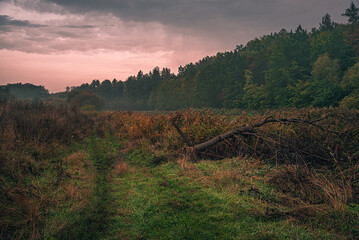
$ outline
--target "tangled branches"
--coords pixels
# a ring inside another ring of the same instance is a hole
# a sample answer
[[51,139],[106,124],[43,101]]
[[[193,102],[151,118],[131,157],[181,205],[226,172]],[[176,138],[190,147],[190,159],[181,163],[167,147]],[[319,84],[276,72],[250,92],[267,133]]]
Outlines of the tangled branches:
[[[260,122],[249,124],[245,124],[211,138],[205,141],[195,144],[191,142],[190,138],[185,135],[177,124],[179,120],[178,116],[172,119],[172,124],[183,139],[187,146],[186,150],[191,152],[190,156],[217,158],[223,158],[239,154],[244,155],[254,155],[277,161],[303,161],[307,163],[326,163],[336,161],[341,158],[356,157],[346,152],[344,143],[348,134],[355,130],[358,124],[356,120],[358,115],[352,115],[352,118],[347,118],[342,114],[331,112],[314,119],[292,118],[275,117],[270,115]],[[336,127],[334,124],[344,120],[348,122],[351,129],[344,134],[342,129],[337,129],[340,131],[334,131]]]

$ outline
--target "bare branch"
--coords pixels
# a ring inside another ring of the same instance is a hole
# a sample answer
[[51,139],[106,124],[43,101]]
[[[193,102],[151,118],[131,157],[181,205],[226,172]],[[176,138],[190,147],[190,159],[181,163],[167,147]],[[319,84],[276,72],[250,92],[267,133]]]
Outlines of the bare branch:
[[176,124],[175,120],[172,120],[172,124],[176,129],[177,131],[184,140],[187,146],[192,147],[195,145],[192,143],[191,142],[182,131],[178,125]]
[[[227,132],[223,134],[217,136],[203,143],[195,145],[192,145],[195,151],[201,151],[218,143],[223,141],[236,135],[246,135],[251,133],[255,133],[255,128],[256,128],[260,127],[269,123],[303,123],[314,126],[322,130],[322,132],[326,130],[316,123],[317,122],[321,121],[327,118],[328,116],[325,117],[317,120],[312,121],[299,119],[284,119],[286,118],[279,119],[275,119],[271,116],[268,116],[263,122],[254,124],[250,126],[243,126]],[[179,132],[182,137],[183,137],[181,133]]]

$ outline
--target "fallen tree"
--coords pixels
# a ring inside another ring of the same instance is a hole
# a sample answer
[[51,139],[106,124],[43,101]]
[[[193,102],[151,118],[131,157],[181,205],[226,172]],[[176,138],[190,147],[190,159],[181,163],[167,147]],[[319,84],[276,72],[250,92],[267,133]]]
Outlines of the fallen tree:
[[184,140],[188,147],[192,147],[196,151],[200,151],[205,149],[225,140],[226,139],[231,138],[236,135],[247,135],[255,132],[255,128],[257,128],[269,123],[281,123],[285,124],[290,123],[302,123],[311,125],[317,127],[324,131],[326,130],[316,123],[321,121],[329,117],[329,114],[325,117],[313,121],[298,119],[288,119],[284,118],[280,119],[275,119],[271,116],[267,117],[263,122],[247,126],[242,126],[215,137],[207,141],[200,144],[195,145],[191,143],[191,142],[185,135],[181,130],[179,126],[177,125],[175,120],[172,120],[172,124],[176,129],[180,135]]
[[[204,142],[197,144],[193,144],[191,140],[185,135],[181,129],[177,124],[178,116],[172,119],[172,124],[175,128],[184,141],[187,146],[185,149],[186,154],[191,156],[195,156],[206,151],[216,145],[220,143],[225,143],[233,147],[230,141],[236,138],[238,141],[238,136],[246,137],[252,136],[263,139],[266,141],[270,141],[276,144],[280,144],[281,146],[301,154],[309,155],[312,157],[326,161],[328,161],[327,157],[320,156],[302,149],[295,148],[295,146],[290,146],[290,144],[282,144],[273,139],[265,139],[264,135],[259,133],[258,128],[270,123],[291,124],[303,124],[312,126],[319,129],[324,132],[334,133],[326,129],[325,129],[320,125],[318,123],[328,118],[334,114],[329,114],[324,117],[314,120],[306,120],[295,118],[284,118],[276,119],[272,116],[267,117],[264,121],[250,125],[246,125],[238,127],[234,129],[224,133],[216,136]],[[258,151],[252,148],[256,152],[258,153]]]

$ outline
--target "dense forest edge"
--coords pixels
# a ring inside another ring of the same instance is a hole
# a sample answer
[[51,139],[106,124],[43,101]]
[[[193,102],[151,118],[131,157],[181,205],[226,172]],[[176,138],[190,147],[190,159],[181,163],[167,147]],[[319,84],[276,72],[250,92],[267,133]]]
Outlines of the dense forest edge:
[[9,84],[0,88],[0,96],[8,96],[12,95],[22,99],[31,98],[41,98],[60,99],[98,110],[172,110],[188,108],[207,108],[272,109],[290,107],[314,107],[343,106],[359,108],[359,21],[358,10],[353,2],[343,15],[348,17],[348,24],[339,24],[332,21],[329,14],[323,16],[318,28],[314,28],[310,31],[303,29],[300,25],[294,30],[283,30],[251,40],[245,46],[239,45],[232,51],[218,53],[214,56],[208,56],[195,63],[191,63],[178,67],[178,74],[173,74],[170,69],[165,68],[161,70],[157,67],[148,73],[139,71],[137,75],[128,77],[126,81],[116,80],[93,80],[90,84],[85,83],[80,86],[67,87],[65,92],[51,94],[42,86],[36,86],[29,84]]

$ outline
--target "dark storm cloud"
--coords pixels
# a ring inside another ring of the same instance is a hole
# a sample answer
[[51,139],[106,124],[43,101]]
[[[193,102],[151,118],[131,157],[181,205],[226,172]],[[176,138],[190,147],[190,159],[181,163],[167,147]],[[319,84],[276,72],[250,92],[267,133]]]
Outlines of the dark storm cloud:
[[15,20],[10,17],[11,16],[4,15],[0,15],[0,31],[11,31],[12,27],[45,27],[46,25],[37,24],[33,24],[26,20]]
[[261,24],[277,26],[278,30],[283,26],[295,24],[312,24],[320,21],[322,16],[328,12],[332,15],[339,16],[344,12],[345,7],[349,6],[350,0],[288,0],[177,0],[175,1],[169,0],[86,0],[45,0],[48,6],[54,6],[49,3],[54,3],[73,13],[97,12],[110,13],[124,20],[137,21],[156,21],[166,25],[185,26],[189,28],[208,24],[212,25],[216,21],[218,25],[228,22],[236,22],[240,23],[247,22],[257,22]]
[[[253,4],[248,4],[249,0],[241,1],[245,4],[239,4],[238,1],[226,0],[179,0],[175,1],[161,0],[154,0],[150,1],[146,0],[104,0],[100,1],[92,0],[80,0],[76,1],[68,0],[47,0],[47,2],[55,3],[68,9],[69,11],[83,13],[88,11],[105,12],[110,12],[122,19],[138,21],[156,21],[167,24],[181,24],[189,22],[195,22],[199,20],[206,20],[212,17],[224,16],[230,18],[235,16],[238,14],[250,15],[251,13],[246,6],[250,6]],[[265,5],[269,4],[265,1]]]
[[[5,0],[4,6],[14,6],[29,13],[23,17],[11,17],[31,20],[29,21],[12,19],[8,16],[3,17],[0,21],[7,22],[0,25],[2,31],[9,31],[9,26],[25,28],[24,32],[17,34],[20,39],[24,34],[31,39],[35,36],[47,37],[51,43],[51,49],[70,49],[71,47],[75,50],[98,49],[124,50],[126,47],[117,43],[119,42],[131,43],[127,50],[146,51],[164,50],[181,52],[189,50],[203,51],[210,54],[214,52],[230,50],[239,44],[245,44],[252,39],[284,29],[295,29],[299,24],[309,30],[313,27],[318,27],[322,17],[327,13],[331,15],[333,20],[337,22],[347,21],[341,15],[349,5],[351,0],[209,0],[52,0]],[[53,15],[53,19],[49,20],[38,18],[31,18],[31,11],[40,15]],[[37,23],[48,24],[48,28],[28,28],[33,25],[35,19]],[[13,36],[2,36],[7,41],[15,41]],[[71,40],[82,40],[87,43],[72,43]],[[13,14],[17,14],[14,9]]]
[[[12,4],[16,4],[20,7],[40,12],[56,13],[62,15],[95,16],[104,17],[109,16],[117,18],[129,28],[133,22],[142,23],[152,22],[161,24],[168,36],[177,36],[184,39],[193,38],[202,43],[195,46],[200,49],[223,51],[232,49],[239,44],[245,44],[254,38],[258,37],[285,29],[295,29],[300,25],[309,30],[314,27],[318,27],[322,17],[327,13],[331,15],[333,20],[337,22],[347,21],[341,15],[350,4],[350,0],[232,0],[100,0],[11,0]],[[113,23],[107,21],[104,25]],[[188,40],[182,43],[188,45]]]

